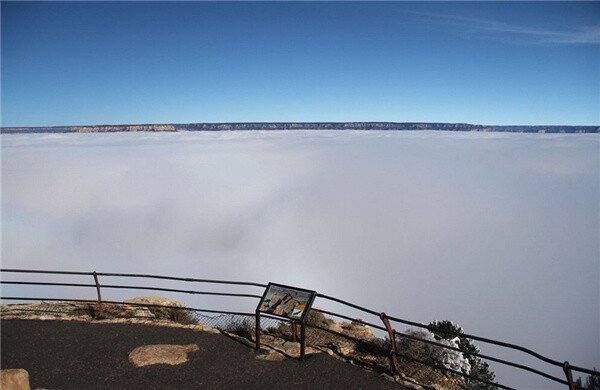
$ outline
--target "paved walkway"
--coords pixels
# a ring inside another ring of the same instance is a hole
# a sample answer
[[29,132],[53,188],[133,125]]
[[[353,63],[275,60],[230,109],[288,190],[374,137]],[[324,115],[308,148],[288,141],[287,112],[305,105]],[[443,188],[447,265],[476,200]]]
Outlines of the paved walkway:
[[[28,370],[32,388],[64,389],[243,389],[403,389],[402,387],[377,375],[324,354],[313,355],[303,361],[288,359],[280,362],[257,360],[254,350],[223,335],[184,329],[142,325],[28,320],[2,320],[1,325],[1,359],[2,369],[21,368]],[[153,344],[187,344],[196,343],[201,350],[188,354],[190,361],[179,366],[157,365],[137,368],[128,361],[128,353],[138,346]]]

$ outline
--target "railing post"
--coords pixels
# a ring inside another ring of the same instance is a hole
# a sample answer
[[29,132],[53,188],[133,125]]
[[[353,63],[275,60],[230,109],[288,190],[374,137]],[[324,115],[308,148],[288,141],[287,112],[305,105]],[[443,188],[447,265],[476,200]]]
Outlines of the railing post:
[[260,349],[260,335],[261,331],[260,322],[260,312],[257,308],[255,316],[255,339],[256,343],[255,348],[258,352]]
[[395,374],[399,373],[399,368],[396,353],[397,352],[395,336],[395,331],[391,327],[389,322],[384,312],[380,313],[380,317],[386,328],[388,332],[390,341],[390,368],[392,373]]
[[573,380],[572,373],[569,362],[566,360],[563,364],[563,370],[566,376],[569,388],[569,390],[576,390],[575,382]]
[[98,299],[98,314],[97,318],[104,318],[103,311],[101,294],[100,287],[96,271],[93,271],[93,275],[97,291]]

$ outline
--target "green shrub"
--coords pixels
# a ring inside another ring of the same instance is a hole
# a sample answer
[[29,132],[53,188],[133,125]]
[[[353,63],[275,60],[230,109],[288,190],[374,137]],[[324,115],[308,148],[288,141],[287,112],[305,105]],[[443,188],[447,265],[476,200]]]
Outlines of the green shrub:
[[[234,321],[227,327],[227,331],[236,334],[244,336],[248,336],[254,333],[256,328],[255,319],[251,317],[246,317],[238,321]],[[232,317],[232,321],[235,318],[237,317]]]
[[306,324],[310,326],[317,327],[327,328],[331,326],[334,322],[334,320],[325,316],[322,312],[318,311],[318,309],[311,309],[308,315],[306,320]]
[[[443,321],[433,321],[428,326],[429,330],[434,334],[436,339],[440,339],[451,340],[457,337],[459,338],[459,344],[458,348],[466,352],[477,353],[481,350],[469,340],[463,336],[457,336],[453,334],[444,331],[460,333],[464,333],[462,328],[447,320]],[[477,357],[465,352],[464,356],[469,362],[471,368],[468,374],[476,378],[492,382],[496,379],[496,374],[490,370],[488,363],[484,362]],[[496,386],[486,384],[477,380],[465,378],[465,382],[469,388],[480,390],[498,390]]]
[[[582,388],[588,390],[600,390],[600,376],[590,375],[586,378],[586,382],[585,387],[582,383],[582,381],[581,377],[576,380],[575,382],[578,388]],[[594,368],[594,371],[596,371],[596,368]]]
[[173,321],[185,325],[196,324],[196,319],[192,313],[188,310],[184,308],[174,308],[155,306],[147,306],[147,309],[158,319],[163,319]]
[[95,316],[95,312],[94,308],[90,305],[86,305],[88,306],[77,307],[71,310],[69,314],[73,316],[78,316],[76,317],[83,316],[89,316],[93,318]]
[[189,325],[196,324],[197,322],[196,318],[190,310],[182,309],[171,309],[170,320],[185,325]]

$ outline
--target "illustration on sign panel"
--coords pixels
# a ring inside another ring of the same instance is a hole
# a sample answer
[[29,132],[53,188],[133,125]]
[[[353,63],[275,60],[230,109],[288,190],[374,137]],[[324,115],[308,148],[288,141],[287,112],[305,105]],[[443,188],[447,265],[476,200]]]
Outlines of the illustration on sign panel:
[[268,289],[260,305],[259,310],[262,312],[285,317],[292,319],[301,319],[311,300],[313,292],[309,291],[305,291],[284,286],[270,284]]

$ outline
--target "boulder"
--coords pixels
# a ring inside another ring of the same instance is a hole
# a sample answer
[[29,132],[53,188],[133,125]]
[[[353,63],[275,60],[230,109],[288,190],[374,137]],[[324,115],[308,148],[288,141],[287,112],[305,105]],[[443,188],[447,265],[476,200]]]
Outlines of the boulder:
[[[266,346],[283,356],[295,358],[299,357],[301,353],[301,347],[299,342],[289,341],[280,337],[265,334],[261,336],[261,348]],[[321,351],[306,345],[305,351],[305,355],[309,356],[314,354],[321,353]],[[268,360],[279,360],[279,355],[273,355],[272,359],[265,357],[256,357],[257,359]],[[251,346],[255,345],[253,342]]]
[[[122,309],[127,308],[135,314],[132,316],[155,317],[159,319],[175,320],[178,314],[184,315],[185,311],[179,309],[159,307],[152,305],[178,307],[184,307],[182,304],[176,301],[161,297],[139,297],[123,301],[126,305],[122,305]],[[137,305],[149,305],[145,307]],[[129,305],[126,304],[136,304],[135,306]],[[191,320],[187,322],[191,322]]]
[[148,345],[135,348],[129,355],[129,361],[136,366],[139,367],[150,365],[159,364],[178,365],[188,361],[187,353],[191,352],[198,351],[199,347],[195,344],[190,344],[188,345]]
[[[196,324],[196,318],[192,311],[186,310],[185,306],[176,301],[161,297],[138,297],[129,300],[125,300],[122,309],[126,308],[134,313],[130,316],[137,317],[142,317],[155,318],[161,320],[167,320],[177,322],[183,324]],[[146,306],[139,306],[137,305],[148,305]],[[160,306],[168,306],[166,307],[158,307]],[[134,306],[131,304],[137,304]],[[147,312],[142,311],[147,310]]]
[[343,333],[344,330],[343,329],[341,323],[335,322],[334,322],[326,327],[333,332],[339,333]]
[[153,297],[138,297],[131,299],[123,301],[125,303],[136,304],[149,305],[172,306],[183,307],[183,305],[176,301],[161,297]]
[[137,318],[154,318],[155,316],[151,311],[145,308],[140,308],[138,309],[133,311],[133,316]]
[[255,356],[255,359],[261,360],[272,361],[282,361],[286,359],[286,356],[279,352],[270,350],[266,353],[260,354]]
[[0,389],[5,390],[30,390],[29,375],[27,371],[23,369],[5,369],[0,371]]

